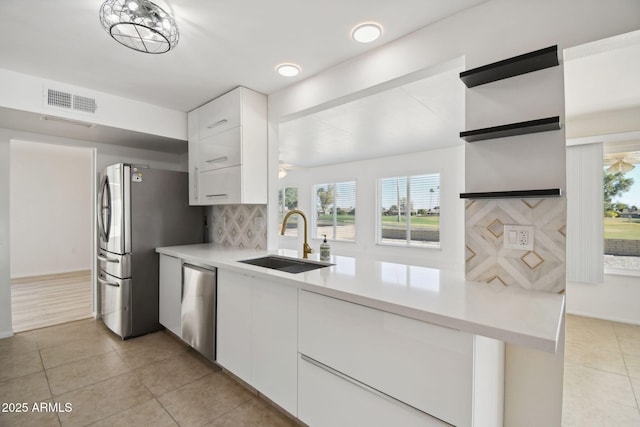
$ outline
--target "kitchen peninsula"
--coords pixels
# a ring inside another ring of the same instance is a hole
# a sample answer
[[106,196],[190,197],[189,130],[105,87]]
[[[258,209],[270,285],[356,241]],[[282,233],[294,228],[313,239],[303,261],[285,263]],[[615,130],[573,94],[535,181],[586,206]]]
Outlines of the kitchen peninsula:
[[[226,249],[207,244],[157,248],[162,260],[173,262],[177,270],[183,262],[218,269],[217,363],[253,387],[293,415],[310,425],[328,425],[338,420],[371,418],[372,425],[400,419],[407,425],[493,425],[502,425],[504,397],[504,343],[535,351],[555,353],[561,342],[565,302],[563,295],[536,292],[465,281],[463,273],[388,262],[362,257],[331,256],[331,266],[296,274],[238,262],[271,254],[297,258],[297,251],[285,250],[274,251]],[[351,404],[341,403],[347,395]]]

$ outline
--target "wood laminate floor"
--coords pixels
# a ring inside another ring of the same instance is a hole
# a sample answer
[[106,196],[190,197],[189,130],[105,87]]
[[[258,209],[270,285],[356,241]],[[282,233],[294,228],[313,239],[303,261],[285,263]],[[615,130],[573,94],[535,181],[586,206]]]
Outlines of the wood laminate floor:
[[13,331],[18,332],[25,331],[92,317],[92,303],[91,270],[58,274],[11,279]]

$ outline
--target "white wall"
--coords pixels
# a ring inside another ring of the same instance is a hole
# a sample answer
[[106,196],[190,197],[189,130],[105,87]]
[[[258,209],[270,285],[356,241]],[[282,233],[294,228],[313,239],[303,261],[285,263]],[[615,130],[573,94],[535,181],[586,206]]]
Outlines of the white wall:
[[[493,0],[462,12],[309,78],[269,96],[270,131],[270,166],[269,245],[274,248],[279,242],[273,230],[277,230],[278,151],[277,147],[278,121],[282,118],[335,101],[389,80],[463,56],[468,69],[556,44],[561,52],[564,48],[635,30],[640,26],[640,2],[633,0],[615,0],[604,2],[597,0],[544,0],[536,1],[514,0]],[[466,191],[477,189],[498,190],[510,182],[535,188],[564,187],[565,178],[564,131],[553,135],[524,138],[524,144],[509,144],[506,139],[488,148],[466,146]],[[559,426],[561,422],[562,397],[563,345],[556,354],[541,355],[523,348],[507,346],[505,426]],[[466,127],[497,125],[518,117],[534,119],[540,114],[564,116],[564,82],[560,68],[522,76],[498,86],[489,85],[478,90],[466,90],[467,111],[474,109],[467,117]],[[521,93],[514,85],[516,81],[526,80],[528,89]],[[545,92],[536,93],[536,86]],[[501,94],[500,87],[509,91]]]
[[10,269],[10,202],[9,198],[10,192],[10,146],[7,133],[2,129],[0,129],[0,339],[12,335],[11,304]]
[[[281,186],[298,186],[298,207],[305,212],[315,212],[312,190],[314,184],[355,180],[357,188],[356,211],[356,243],[331,241],[332,253],[344,255],[365,254],[370,257],[446,269],[461,269],[464,263],[464,226],[463,203],[457,195],[464,190],[464,150],[462,145],[455,147],[412,154],[319,167],[290,171],[286,177],[280,180]],[[378,245],[375,240],[377,203],[376,199],[378,178],[429,173],[440,173],[441,214],[440,221],[441,249],[426,249]],[[300,228],[299,238],[279,236],[279,247],[301,250],[302,244],[302,228]],[[314,251],[318,251],[322,239],[315,239],[309,242]],[[313,235],[310,228],[309,239]]]
[[12,278],[86,270],[92,269],[92,210],[93,158],[91,149],[18,141],[11,141],[10,207],[11,273]]
[[139,149],[50,136],[0,128],[0,338],[12,336],[11,315],[10,260],[10,141],[15,140],[55,144],[65,146],[96,148],[96,159],[97,171],[113,163],[124,162],[148,165],[155,168],[186,171],[187,169],[186,156]]
[[[173,110],[109,94],[11,71],[0,69],[0,107],[3,107],[42,114],[46,114],[144,133],[183,140],[187,140],[187,113]],[[44,102],[45,88],[49,88],[96,99],[97,109],[95,115],[79,113],[58,108],[49,107]]]
[[605,272],[603,284],[567,282],[567,313],[609,320],[613,321],[640,325],[640,311],[638,307],[640,299],[640,276],[609,274]]

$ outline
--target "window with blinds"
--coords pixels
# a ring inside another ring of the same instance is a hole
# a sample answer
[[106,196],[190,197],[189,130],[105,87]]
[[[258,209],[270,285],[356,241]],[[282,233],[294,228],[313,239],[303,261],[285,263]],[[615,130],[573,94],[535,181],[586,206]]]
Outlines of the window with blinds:
[[313,192],[315,196],[315,225],[313,228],[313,238],[322,238],[325,234],[329,240],[356,241],[356,229],[355,225],[356,211],[356,182],[354,181],[314,185]]
[[[298,191],[297,187],[286,187],[279,190],[279,229],[281,230],[283,219],[286,213],[298,207]],[[287,224],[285,232],[285,236],[298,237],[298,221],[299,215],[293,215],[287,220]]]
[[440,248],[440,174],[426,174],[420,175],[384,178],[379,180],[378,191],[378,244],[384,244],[436,248]]

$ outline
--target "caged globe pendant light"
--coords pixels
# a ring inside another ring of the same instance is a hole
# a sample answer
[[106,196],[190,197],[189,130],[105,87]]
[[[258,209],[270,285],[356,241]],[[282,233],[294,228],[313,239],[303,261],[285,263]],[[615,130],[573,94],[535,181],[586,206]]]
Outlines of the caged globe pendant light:
[[159,6],[148,0],[106,0],[101,6],[99,14],[100,21],[105,30],[118,42],[132,49],[142,52],[157,54],[168,52],[177,45],[179,38],[178,28],[173,17]]

